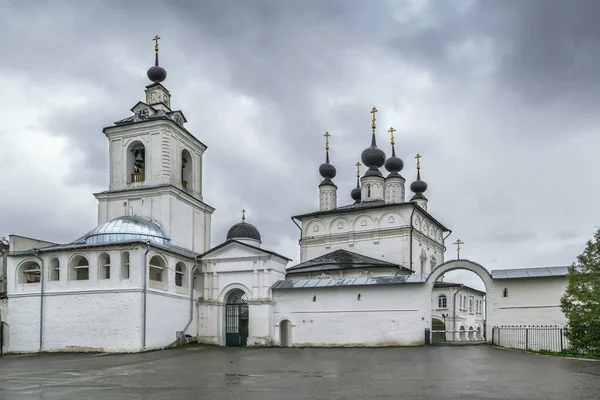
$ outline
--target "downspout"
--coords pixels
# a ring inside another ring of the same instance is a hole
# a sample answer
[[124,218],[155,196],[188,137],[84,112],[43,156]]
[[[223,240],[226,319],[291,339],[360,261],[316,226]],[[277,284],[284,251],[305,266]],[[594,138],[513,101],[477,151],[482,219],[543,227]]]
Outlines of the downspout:
[[[461,284],[461,287],[454,293],[453,298],[453,331],[456,331],[456,295],[464,288],[464,284]],[[456,333],[457,332],[453,332],[454,337]]]
[[298,228],[300,231],[300,238],[298,241],[298,243],[300,247],[300,258],[301,262],[303,260],[302,241],[302,228],[298,224],[293,216],[291,219]]
[[168,348],[179,341],[181,341],[184,336],[186,331],[192,322],[193,320],[194,311],[193,292],[194,291],[196,275],[195,274],[198,268],[198,264],[200,261],[200,256],[196,256],[196,261],[193,268],[191,272],[190,293],[190,314],[189,319],[185,326],[181,332],[181,333],[174,342],[169,345]]
[[413,217],[416,210],[416,203],[412,201],[413,207],[413,208],[410,219],[410,224],[411,228],[410,233],[410,247],[409,264],[410,268],[414,273],[413,266],[413,232],[414,228],[413,223]]
[[299,228],[300,232],[300,238],[298,242],[298,243],[301,247],[302,235],[301,237],[302,233],[302,228],[299,226],[294,217],[291,217],[291,219],[298,228]]
[[39,351],[42,351],[43,347],[43,326],[44,318],[43,320],[44,302],[44,263],[43,259],[38,256],[39,250],[37,249],[33,249],[33,256],[40,260],[41,265],[40,266],[40,311],[39,330]]
[[[443,242],[445,243],[445,240],[452,234],[452,230],[448,230],[448,234],[443,238]],[[447,249],[447,248],[444,244],[443,249],[444,247],[444,254]]]
[[144,244],[146,244],[147,249],[144,254],[143,259],[143,276],[142,299],[142,349],[145,350],[146,348],[146,333],[147,311],[147,274],[148,270],[147,259],[147,255],[150,249],[150,242],[148,241]]

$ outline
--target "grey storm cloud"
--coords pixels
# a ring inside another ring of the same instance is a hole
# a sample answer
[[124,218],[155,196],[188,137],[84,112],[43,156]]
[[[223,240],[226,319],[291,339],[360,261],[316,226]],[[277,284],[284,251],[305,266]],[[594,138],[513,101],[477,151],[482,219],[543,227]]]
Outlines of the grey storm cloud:
[[[397,154],[404,159],[407,184],[415,178],[413,155],[423,153],[423,177],[429,184],[430,212],[454,231],[448,242],[461,238],[469,258],[497,268],[571,263],[597,223],[600,188],[591,184],[600,171],[592,148],[600,146],[596,131],[600,123],[597,113],[600,30],[594,19],[600,6],[596,1],[260,1],[13,2],[0,4],[1,75],[24,77],[34,88],[76,86],[86,101],[56,108],[41,119],[41,129],[51,137],[67,138],[77,156],[69,157],[69,171],[62,177],[65,187],[83,187],[94,193],[108,186],[108,146],[101,128],[129,115],[129,108],[142,98],[146,71],[153,61],[152,36],[162,36],[160,58],[169,75],[165,83],[173,96],[172,104],[186,114],[189,130],[209,147],[204,160],[204,200],[216,208],[213,221],[213,246],[222,241],[229,226],[239,220],[242,207],[261,232],[265,246],[297,259],[299,233],[289,216],[317,209],[318,165],[324,160],[324,130],[332,132],[331,162],[337,167],[338,203],[350,203],[349,191],[355,186],[354,165],[370,140],[370,107],[379,107],[378,145],[390,154],[387,130],[392,123],[397,128]],[[47,206],[38,205],[34,219],[13,197],[0,197],[0,234],[17,232],[52,240],[72,240],[91,228],[66,213],[56,217],[61,203],[49,190]],[[2,170],[10,174],[9,161],[2,157]],[[93,226],[96,209],[85,215]],[[13,192],[28,194],[26,183]]]

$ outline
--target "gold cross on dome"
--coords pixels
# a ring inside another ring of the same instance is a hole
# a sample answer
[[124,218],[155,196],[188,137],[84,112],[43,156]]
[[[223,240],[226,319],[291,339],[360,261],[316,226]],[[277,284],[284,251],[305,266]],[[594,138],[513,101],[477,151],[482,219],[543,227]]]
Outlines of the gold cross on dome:
[[391,141],[392,147],[395,143],[394,138],[394,132],[397,130],[392,127],[389,127],[391,128],[387,131],[391,134]]
[[423,157],[419,154],[418,153],[415,157],[416,160],[417,158],[417,170],[421,169],[420,168],[420,158]]
[[377,107],[373,107],[370,113],[372,113],[372,131],[373,135],[375,135],[376,123],[376,113],[379,111],[375,108]]
[[245,223],[245,214],[246,210],[244,208],[242,211],[242,223]]
[[329,138],[331,135],[326,131],[324,135],[326,139],[326,151],[330,150],[329,149]]
[[452,243],[456,245],[457,245],[457,259],[460,259],[460,245],[465,243],[458,238],[456,242]]
[[158,53],[159,51],[159,47],[158,40],[161,39],[157,34],[153,39],[155,42],[155,52]]
[[361,164],[362,163],[358,162],[354,165],[357,167],[357,178],[361,177],[360,176],[360,168]]

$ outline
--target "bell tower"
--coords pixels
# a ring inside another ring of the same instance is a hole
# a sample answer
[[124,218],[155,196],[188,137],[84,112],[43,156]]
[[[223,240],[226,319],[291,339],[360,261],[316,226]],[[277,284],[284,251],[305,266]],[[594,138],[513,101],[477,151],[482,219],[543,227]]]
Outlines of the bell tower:
[[159,65],[159,35],[153,38],[155,45],[155,63],[146,72],[151,83],[145,88],[145,102],[140,101],[131,108],[132,115],[102,129],[109,142],[110,181],[108,190],[94,195],[98,201],[98,224],[120,216],[131,214],[150,218],[161,224],[170,234],[172,244],[197,252],[210,250],[210,220],[214,209],[203,202],[202,187],[203,155],[207,147],[185,128],[186,119],[181,110],[171,110],[171,94],[163,84],[167,76],[166,70]]

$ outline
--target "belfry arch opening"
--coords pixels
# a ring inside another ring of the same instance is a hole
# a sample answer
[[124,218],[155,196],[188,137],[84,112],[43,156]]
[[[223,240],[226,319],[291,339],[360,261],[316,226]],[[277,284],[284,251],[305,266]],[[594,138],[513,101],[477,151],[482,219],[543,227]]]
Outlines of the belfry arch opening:
[[127,183],[137,183],[145,181],[146,163],[146,150],[144,145],[139,141],[134,141],[128,146],[127,157]]
[[192,157],[190,153],[187,149],[183,149],[181,155],[181,183],[183,188],[188,190],[192,190],[192,184],[193,176],[192,178],[193,166],[193,162]]
[[431,315],[430,338],[432,343],[447,342],[460,342],[464,344],[477,343],[486,340],[486,325],[488,300],[487,295],[492,283],[491,277],[488,271],[478,264],[464,260],[453,260],[440,265],[431,272],[427,279],[427,283],[431,299]]

